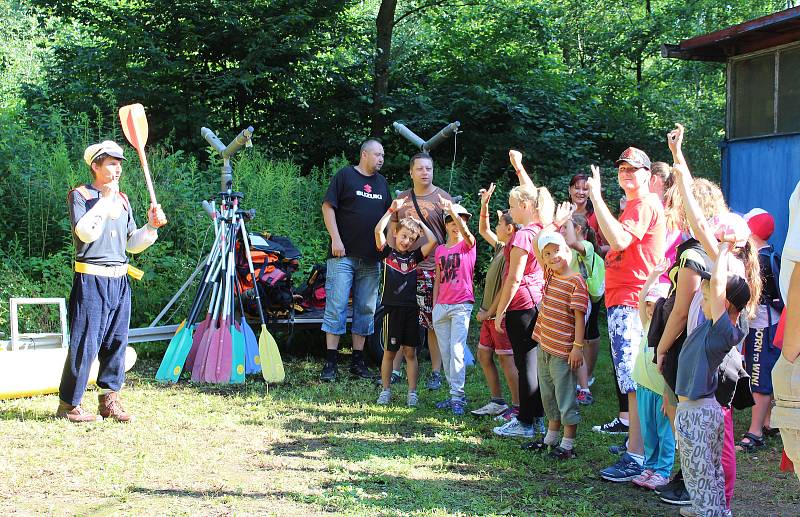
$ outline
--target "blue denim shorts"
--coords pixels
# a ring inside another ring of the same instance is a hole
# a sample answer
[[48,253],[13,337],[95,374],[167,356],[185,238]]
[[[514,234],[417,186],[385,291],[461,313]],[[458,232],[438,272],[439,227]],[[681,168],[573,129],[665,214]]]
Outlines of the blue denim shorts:
[[341,335],[346,332],[346,324],[348,303],[351,290],[353,295],[353,308],[352,333],[357,335],[368,336],[374,332],[374,318],[378,294],[379,276],[379,261],[368,261],[358,257],[333,257],[327,260],[326,285],[326,302],[322,330],[327,333]]

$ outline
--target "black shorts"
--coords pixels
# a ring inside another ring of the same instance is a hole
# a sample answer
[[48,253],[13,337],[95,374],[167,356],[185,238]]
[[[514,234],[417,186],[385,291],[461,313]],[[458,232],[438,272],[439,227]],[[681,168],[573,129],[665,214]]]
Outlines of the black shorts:
[[393,352],[397,352],[401,346],[419,347],[419,309],[416,305],[412,307],[386,307],[383,325],[384,329],[385,343],[385,349]]
[[594,340],[600,338],[599,326],[598,321],[600,309],[604,299],[602,298],[596,302],[592,300],[591,305],[592,305],[586,325],[584,338],[587,340]]

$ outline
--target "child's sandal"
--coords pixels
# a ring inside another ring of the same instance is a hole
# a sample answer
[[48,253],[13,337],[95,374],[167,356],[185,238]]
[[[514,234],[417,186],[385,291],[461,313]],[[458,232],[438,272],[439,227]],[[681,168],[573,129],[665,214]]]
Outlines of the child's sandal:
[[524,450],[536,453],[544,452],[551,448],[541,440],[535,440],[533,441],[527,442],[521,445],[521,448]]
[[[759,436],[753,434],[753,433],[748,432],[743,435],[743,439],[739,441],[736,445],[736,450],[747,453],[751,453],[755,451],[755,449],[765,446],[763,435],[759,437]],[[745,441],[746,438],[749,441]]]

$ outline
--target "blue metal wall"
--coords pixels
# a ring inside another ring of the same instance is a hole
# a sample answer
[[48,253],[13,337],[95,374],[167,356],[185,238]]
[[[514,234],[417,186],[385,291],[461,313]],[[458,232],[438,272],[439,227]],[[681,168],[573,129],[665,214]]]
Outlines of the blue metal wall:
[[722,143],[722,189],[732,210],[744,213],[755,207],[763,208],[774,216],[776,224],[775,233],[770,241],[778,251],[782,251],[788,224],[788,200],[800,178],[800,135],[788,135],[726,142]]

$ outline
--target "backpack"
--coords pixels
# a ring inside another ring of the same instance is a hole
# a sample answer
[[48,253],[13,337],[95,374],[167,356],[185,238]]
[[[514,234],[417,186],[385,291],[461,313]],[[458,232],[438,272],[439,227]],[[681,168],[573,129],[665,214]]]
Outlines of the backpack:
[[605,292],[605,268],[604,261],[598,257],[594,251],[584,256],[575,251],[580,272],[586,282],[588,292],[593,303],[598,302],[603,296]]
[[767,302],[769,306],[770,306],[779,313],[783,310],[785,303],[782,297],[781,291],[777,283],[780,276],[780,256],[771,245],[758,251],[759,256],[763,256],[768,258],[772,276],[773,285],[775,288],[778,297]]
[[249,233],[250,251],[255,274],[250,273],[249,265],[243,249],[243,242],[240,238],[236,243],[237,249],[236,270],[238,281],[238,286],[245,312],[253,316],[258,316],[258,303],[256,295],[257,290],[266,317],[281,317],[294,310],[294,293],[292,285],[292,276],[299,268],[300,253],[287,237],[275,236],[265,233]]
[[326,264],[315,264],[312,268],[304,287],[301,293],[302,299],[301,305],[306,308],[311,310],[318,309],[324,309],[326,297],[325,287],[326,279]]

